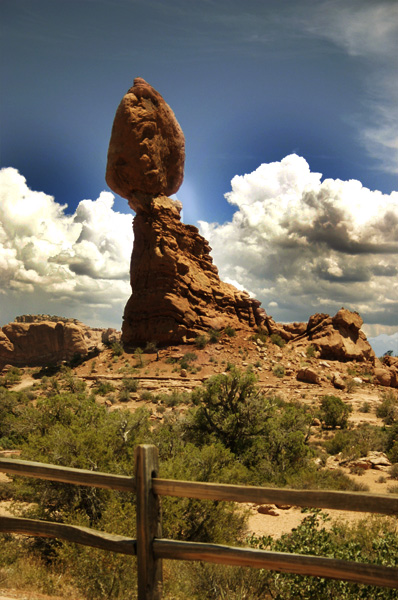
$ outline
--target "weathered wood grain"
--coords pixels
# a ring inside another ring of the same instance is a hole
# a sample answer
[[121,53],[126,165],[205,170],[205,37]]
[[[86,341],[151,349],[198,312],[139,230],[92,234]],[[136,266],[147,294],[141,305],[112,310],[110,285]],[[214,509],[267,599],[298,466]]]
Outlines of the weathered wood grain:
[[0,472],[61,482],[92,487],[99,487],[103,488],[129,492],[135,492],[135,482],[133,477],[103,473],[82,469],[78,469],[36,462],[11,459],[0,458]]
[[153,542],[155,555],[164,559],[198,561],[203,561],[227,565],[240,566],[246,566],[302,575],[330,578],[371,585],[394,588],[398,588],[398,568],[381,566],[372,564],[352,562],[343,560],[305,555],[294,554],[225,546],[220,545],[158,539]]
[[162,596],[162,562],[160,558],[155,556],[153,550],[154,539],[162,535],[160,498],[153,493],[152,482],[158,471],[158,451],[156,447],[151,445],[139,445],[135,451],[135,476],[137,491],[137,564],[138,586],[138,600],[160,600]]
[[112,534],[83,527],[65,524],[61,524],[44,521],[4,516],[0,516],[0,533],[14,533],[31,536],[56,538],[83,545],[90,546],[113,552],[132,555],[136,555],[136,540],[128,537]]
[[287,504],[304,507],[313,507],[374,513],[390,515],[398,515],[398,496],[390,495],[377,495],[359,492],[353,493],[349,492],[310,490],[297,490],[224,484],[173,480],[154,478],[153,483],[154,492],[162,496],[187,497],[210,500],[242,502]]

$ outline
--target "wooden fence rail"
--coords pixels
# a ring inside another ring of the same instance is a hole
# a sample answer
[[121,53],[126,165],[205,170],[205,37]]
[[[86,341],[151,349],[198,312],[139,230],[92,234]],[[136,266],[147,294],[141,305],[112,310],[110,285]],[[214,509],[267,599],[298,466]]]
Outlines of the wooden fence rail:
[[199,543],[162,539],[160,496],[188,497],[201,499],[240,502],[291,504],[297,506],[346,510],[391,515],[398,515],[398,498],[393,496],[343,492],[297,490],[158,479],[158,455],[155,446],[141,445],[135,449],[135,478],[18,460],[0,459],[0,470],[7,473],[79,485],[92,486],[137,493],[137,539],[102,532],[87,528],[13,517],[0,517],[0,532],[56,538],[102,549],[137,556],[138,586],[138,600],[160,600],[162,596],[162,559],[207,561],[226,565],[247,566],[303,575],[331,578],[372,585],[394,588],[398,588],[398,568],[320,557]]

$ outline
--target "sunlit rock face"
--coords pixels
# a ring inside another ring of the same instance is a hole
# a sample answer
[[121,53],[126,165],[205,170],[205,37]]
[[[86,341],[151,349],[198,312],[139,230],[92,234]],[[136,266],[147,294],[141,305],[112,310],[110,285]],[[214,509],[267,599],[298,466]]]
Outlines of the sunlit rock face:
[[158,92],[141,78],[136,78],[133,86],[123,98],[116,112],[109,147],[106,180],[113,191],[127,199],[131,208],[137,213],[134,219],[134,244],[130,268],[132,295],[126,305],[123,318],[122,337],[124,344],[133,346],[153,342],[163,345],[187,341],[212,328],[221,329],[228,325],[240,329],[250,329],[264,322],[265,313],[260,307],[260,303],[231,285],[221,282],[211,257],[209,244],[199,233],[196,227],[183,224],[180,217],[181,203],[167,197],[177,191],[182,183],[185,155],[183,134],[174,114]]
[[185,141],[183,133],[171,109],[159,93],[142,78],[136,78],[133,85],[122,99],[115,116],[109,145],[106,174],[106,181],[111,189],[128,200],[132,209],[137,212],[146,209],[152,198],[161,195],[171,195],[177,192],[183,180],[185,153]]

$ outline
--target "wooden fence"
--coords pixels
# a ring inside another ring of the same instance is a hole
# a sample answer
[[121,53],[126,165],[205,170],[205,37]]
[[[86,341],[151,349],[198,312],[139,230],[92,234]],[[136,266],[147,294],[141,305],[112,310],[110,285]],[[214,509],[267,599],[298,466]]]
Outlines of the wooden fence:
[[102,549],[137,556],[138,590],[138,600],[160,600],[162,596],[162,559],[204,561],[226,565],[247,566],[303,575],[330,578],[371,585],[398,588],[398,568],[306,555],[292,554],[213,544],[178,541],[162,538],[160,496],[186,497],[207,500],[242,502],[288,504],[303,507],[346,510],[389,515],[398,515],[398,498],[393,496],[329,491],[308,491],[171,480],[158,478],[158,452],[155,446],[141,445],[136,448],[134,478],[46,464],[10,459],[0,459],[0,471],[8,473],[79,485],[98,487],[137,493],[137,538],[135,539],[82,527],[14,517],[0,517],[0,532],[14,533],[32,536],[52,537]]

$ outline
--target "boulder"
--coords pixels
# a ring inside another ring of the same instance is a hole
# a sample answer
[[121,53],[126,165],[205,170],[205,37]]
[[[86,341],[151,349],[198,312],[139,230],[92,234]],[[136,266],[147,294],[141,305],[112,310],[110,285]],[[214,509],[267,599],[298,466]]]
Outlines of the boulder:
[[398,388],[398,357],[388,356],[384,356],[382,365],[384,369],[387,369],[391,377],[389,385],[394,388]]
[[261,505],[257,507],[257,511],[260,515],[261,514],[273,516],[279,516],[279,514],[275,507],[271,505]]
[[137,212],[145,210],[153,197],[161,195],[171,195],[177,192],[183,180],[185,153],[185,142],[183,133],[171,109],[158,92],[143,79],[138,77],[122,99],[115,115],[108,151],[106,174],[106,181],[111,189],[128,200],[131,208]]
[[298,370],[297,375],[297,377],[296,375],[297,380],[308,383],[315,384],[320,384],[320,378],[318,373],[313,369],[309,367],[305,367]]
[[337,389],[344,390],[346,387],[346,385],[344,381],[339,373],[334,373],[332,376],[332,382],[333,386]]
[[391,372],[386,368],[375,368],[374,370],[374,374],[375,382],[383,386],[389,387],[391,383]]

